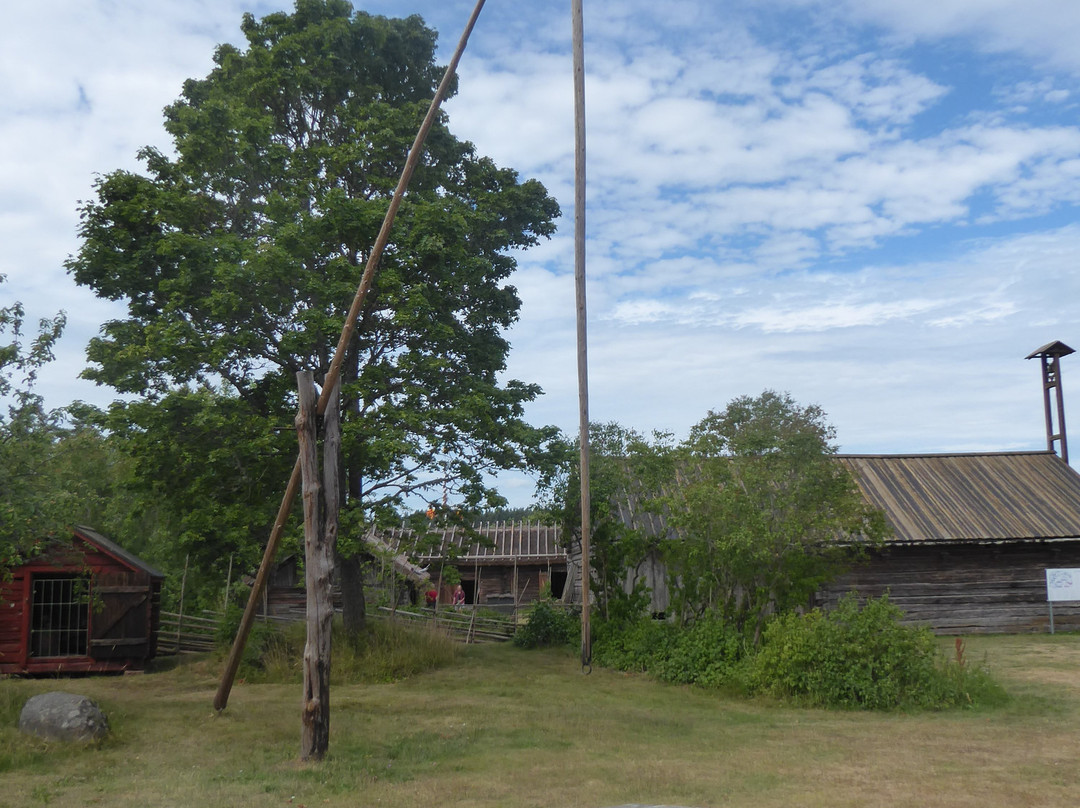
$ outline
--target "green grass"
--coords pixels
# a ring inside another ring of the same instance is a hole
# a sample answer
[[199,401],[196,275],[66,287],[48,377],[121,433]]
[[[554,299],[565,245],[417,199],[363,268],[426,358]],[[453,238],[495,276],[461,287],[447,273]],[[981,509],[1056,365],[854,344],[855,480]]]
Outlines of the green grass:
[[[350,683],[345,675],[331,688],[331,756],[321,764],[299,763],[300,685],[247,683],[235,685],[227,712],[216,717],[211,705],[221,667],[216,660],[188,660],[167,670],[135,676],[0,681],[0,806],[64,805],[153,806],[408,806],[455,803],[476,806],[605,806],[634,803],[710,806],[1074,806],[1080,782],[1074,751],[1080,744],[1080,636],[969,638],[965,656],[989,664],[1012,696],[1002,708],[911,714],[794,709],[770,700],[747,700],[602,669],[583,676],[575,654],[561,649],[524,651],[509,644],[463,648],[451,664],[397,681]],[[19,735],[14,726],[25,698],[54,688],[83,693],[102,704],[115,731],[104,743],[86,748],[39,742]]]
[[[331,658],[331,684],[391,682],[448,665],[454,661],[461,647],[445,634],[428,626],[380,620],[368,621],[368,628],[355,637],[349,640],[339,620],[334,622]],[[300,683],[302,679],[302,657],[305,644],[305,622],[296,622],[286,626],[263,631],[259,639],[258,653],[249,653],[245,648],[245,658],[238,675],[250,683]],[[224,660],[225,646],[221,650],[220,659]]]

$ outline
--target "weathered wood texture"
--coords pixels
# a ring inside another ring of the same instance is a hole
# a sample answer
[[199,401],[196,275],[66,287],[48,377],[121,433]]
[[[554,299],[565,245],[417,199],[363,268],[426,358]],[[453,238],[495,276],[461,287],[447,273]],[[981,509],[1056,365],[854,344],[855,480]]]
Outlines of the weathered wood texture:
[[[560,590],[567,573],[567,554],[562,542],[562,533],[558,526],[526,521],[479,523],[468,528],[456,526],[420,533],[404,527],[380,531],[380,543],[407,556],[422,568],[448,559],[457,568],[470,595],[468,602],[473,603],[478,591],[480,604],[516,604],[529,603],[537,599],[544,584],[549,583]],[[440,599],[450,601],[448,594]]]
[[[888,591],[890,601],[905,611],[907,622],[925,625],[942,634],[1048,632],[1049,628],[1045,569],[1080,567],[1080,541],[1036,545],[959,545],[936,547],[899,546],[888,548],[821,590],[814,604],[829,608],[846,592],[855,590],[861,598],[879,597]],[[1055,603],[1054,618],[1055,630],[1080,630],[1080,603]]]
[[1006,453],[935,455],[837,455],[837,460],[849,467],[868,502],[884,511],[894,531],[893,542],[905,543],[1000,540],[1005,541],[1080,538],[1080,475],[1051,452],[1014,452]]
[[[141,668],[157,654],[162,574],[97,532],[82,526],[75,528],[69,540],[55,544],[43,554],[12,570],[10,580],[0,581],[0,673],[76,673],[118,671]],[[78,583],[68,603],[41,603],[47,589],[43,584],[66,580]],[[39,639],[49,633],[60,631],[65,641],[53,643]]]
[[316,419],[317,398],[312,372],[297,373],[300,407],[296,420],[301,468],[305,545],[305,575],[307,630],[303,661],[303,686],[301,759],[322,759],[328,750],[330,721],[331,624],[334,610],[331,598],[331,580],[337,529],[338,491],[338,454],[341,447],[337,400],[333,397],[326,411],[324,425],[326,429],[323,469],[320,476]]

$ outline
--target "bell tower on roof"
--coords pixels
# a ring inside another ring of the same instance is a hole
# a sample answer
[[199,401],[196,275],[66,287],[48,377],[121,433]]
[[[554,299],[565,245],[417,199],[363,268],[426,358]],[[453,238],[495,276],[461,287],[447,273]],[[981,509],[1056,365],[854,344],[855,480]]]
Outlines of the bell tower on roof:
[[[1040,358],[1042,368],[1044,403],[1048,451],[1055,451],[1055,442],[1060,442],[1060,456],[1068,464],[1068,453],[1060,369],[1060,358],[1076,352],[1072,348],[1059,341],[1055,341],[1037,349],[1026,357],[1026,359]],[[1054,390],[1053,405],[1051,394]]]

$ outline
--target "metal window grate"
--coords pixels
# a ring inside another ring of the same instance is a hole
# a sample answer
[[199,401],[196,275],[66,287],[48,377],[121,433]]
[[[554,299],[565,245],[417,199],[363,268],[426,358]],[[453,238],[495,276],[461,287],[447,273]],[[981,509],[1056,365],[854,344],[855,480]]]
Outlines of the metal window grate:
[[88,586],[85,578],[74,578],[47,577],[34,579],[31,613],[30,654],[35,657],[85,656],[87,652],[88,608]]

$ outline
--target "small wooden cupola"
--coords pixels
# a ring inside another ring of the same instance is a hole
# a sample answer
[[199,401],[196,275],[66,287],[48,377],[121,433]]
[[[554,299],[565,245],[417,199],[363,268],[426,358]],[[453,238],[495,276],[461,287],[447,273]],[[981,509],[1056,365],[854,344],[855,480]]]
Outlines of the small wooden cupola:
[[[1039,348],[1027,356],[1026,359],[1040,358],[1042,367],[1045,416],[1048,451],[1055,451],[1055,442],[1060,443],[1059,455],[1068,464],[1068,454],[1059,358],[1076,352],[1072,348],[1059,341],[1054,341]],[[1052,404],[1051,390],[1055,391]]]

